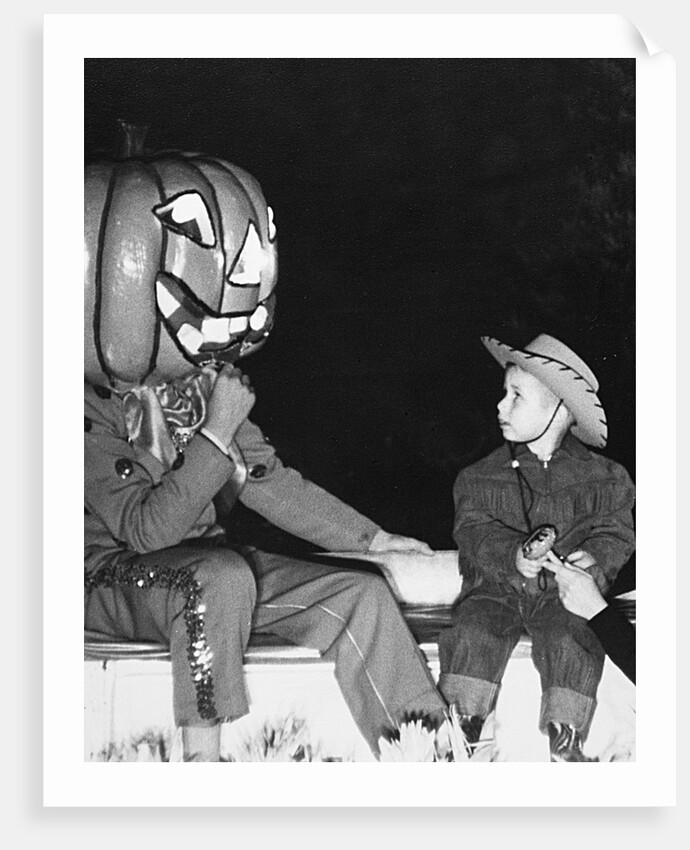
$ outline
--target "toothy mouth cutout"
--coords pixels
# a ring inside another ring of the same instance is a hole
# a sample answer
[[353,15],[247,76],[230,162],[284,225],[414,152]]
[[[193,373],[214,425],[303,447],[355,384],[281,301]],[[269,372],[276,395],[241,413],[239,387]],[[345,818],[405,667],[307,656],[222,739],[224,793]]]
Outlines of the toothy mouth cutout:
[[158,307],[170,334],[187,357],[195,362],[214,359],[224,360],[240,345],[247,334],[268,335],[269,313],[264,304],[259,304],[251,314],[217,314],[193,296],[187,286],[177,278],[167,273],[159,273],[156,282],[156,298]]

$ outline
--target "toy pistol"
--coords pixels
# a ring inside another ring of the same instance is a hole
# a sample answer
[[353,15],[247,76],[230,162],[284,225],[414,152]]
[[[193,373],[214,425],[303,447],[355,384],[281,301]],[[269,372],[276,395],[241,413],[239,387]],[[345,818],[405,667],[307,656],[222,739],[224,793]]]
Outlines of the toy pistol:
[[553,548],[557,539],[557,531],[554,525],[545,524],[536,528],[522,544],[522,553],[525,558],[529,560],[537,560],[546,554],[550,551],[563,562],[566,561],[565,557],[557,553]]

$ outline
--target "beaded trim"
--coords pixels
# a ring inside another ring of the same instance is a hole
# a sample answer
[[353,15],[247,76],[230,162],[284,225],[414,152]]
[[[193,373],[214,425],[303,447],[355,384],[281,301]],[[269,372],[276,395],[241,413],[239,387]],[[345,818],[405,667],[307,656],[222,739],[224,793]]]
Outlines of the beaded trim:
[[211,671],[211,661],[213,654],[207,643],[204,619],[206,607],[201,600],[201,586],[188,568],[174,569],[157,566],[145,566],[135,561],[103,568],[92,574],[85,572],[84,580],[86,593],[98,587],[113,587],[119,585],[131,587],[152,588],[157,587],[180,591],[185,597],[184,615],[188,639],[187,655],[196,693],[197,710],[202,719],[213,719],[218,717],[214,701],[214,689]]
[[184,453],[190,440],[194,435],[194,430],[190,428],[174,428],[169,426],[170,432],[174,447],[178,453]]

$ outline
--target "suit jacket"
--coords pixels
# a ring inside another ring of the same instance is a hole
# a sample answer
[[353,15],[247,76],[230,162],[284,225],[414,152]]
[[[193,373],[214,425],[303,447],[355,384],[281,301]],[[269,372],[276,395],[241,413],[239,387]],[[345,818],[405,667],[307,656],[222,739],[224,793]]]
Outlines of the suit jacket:
[[[85,567],[91,572],[124,552],[150,552],[176,545],[185,540],[221,533],[212,500],[233,476],[234,462],[202,435],[196,434],[186,447],[183,464],[167,469],[155,456],[129,442],[120,396],[116,392],[85,384]],[[246,420],[237,432],[235,441],[247,465],[246,481],[239,495],[240,501],[278,527],[305,540],[332,551],[365,551],[379,529],[378,525],[282,463],[258,426]]]

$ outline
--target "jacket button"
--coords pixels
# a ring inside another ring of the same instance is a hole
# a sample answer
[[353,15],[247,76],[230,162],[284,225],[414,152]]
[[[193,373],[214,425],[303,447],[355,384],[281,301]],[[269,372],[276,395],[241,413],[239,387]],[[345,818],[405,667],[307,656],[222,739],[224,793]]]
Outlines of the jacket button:
[[132,474],[133,470],[133,464],[131,460],[127,458],[119,458],[115,463],[115,471],[120,478],[124,480]]
[[257,480],[261,479],[265,477],[267,473],[267,469],[266,465],[262,464],[257,464],[250,468],[249,474],[251,478]]

